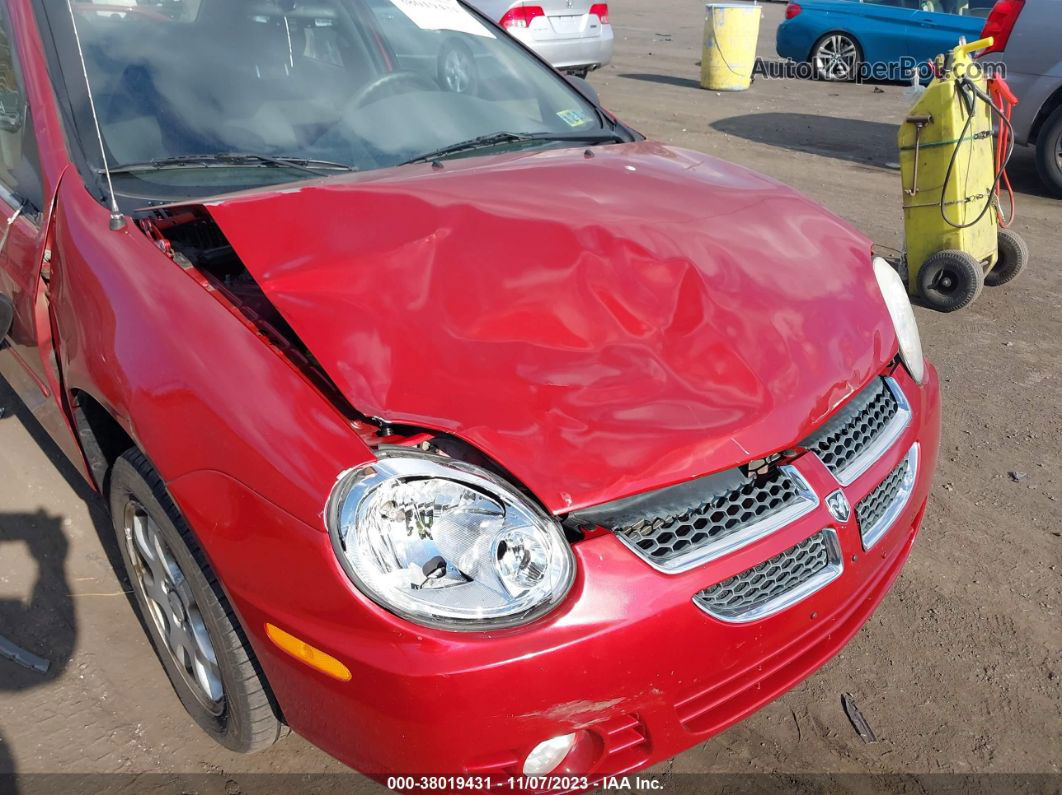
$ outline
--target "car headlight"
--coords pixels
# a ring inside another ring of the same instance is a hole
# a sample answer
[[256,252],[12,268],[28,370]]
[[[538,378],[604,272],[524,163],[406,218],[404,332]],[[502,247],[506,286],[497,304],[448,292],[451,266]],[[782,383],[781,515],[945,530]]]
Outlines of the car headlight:
[[557,522],[500,478],[478,467],[448,458],[405,449],[380,452],[378,460],[341,475],[328,502],[326,517],[335,550],[346,573],[363,593],[385,608],[415,623],[451,629],[484,629],[512,626],[533,620],[555,606],[567,593],[576,571],[572,552]]
[[924,383],[925,375],[925,363],[918,329],[908,294],[900,276],[888,262],[880,257],[873,257],[874,273],[898,338],[901,358],[915,381],[920,384]]

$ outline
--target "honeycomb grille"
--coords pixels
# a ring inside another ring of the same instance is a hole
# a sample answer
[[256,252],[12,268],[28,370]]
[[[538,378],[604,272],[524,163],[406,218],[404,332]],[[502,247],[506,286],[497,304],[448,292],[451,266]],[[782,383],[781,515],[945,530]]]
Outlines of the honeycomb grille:
[[775,468],[767,474],[747,481],[742,485],[678,513],[665,516],[648,517],[637,522],[612,528],[650,562],[663,566],[698,549],[717,542],[770,518],[788,507],[808,502],[797,483],[785,470]]
[[758,610],[807,583],[816,575],[826,570],[831,564],[830,546],[826,536],[829,531],[822,531],[772,558],[746,571],[698,593],[694,597],[695,602],[709,614],[726,619],[734,619]]
[[865,539],[870,532],[887,513],[897,500],[907,499],[904,485],[913,463],[909,455],[876,487],[856,505],[856,513],[862,535]]
[[881,435],[900,409],[897,400],[882,378],[877,378],[870,385],[857,395],[833,418],[803,442],[802,446],[815,452],[835,476],[839,476]]

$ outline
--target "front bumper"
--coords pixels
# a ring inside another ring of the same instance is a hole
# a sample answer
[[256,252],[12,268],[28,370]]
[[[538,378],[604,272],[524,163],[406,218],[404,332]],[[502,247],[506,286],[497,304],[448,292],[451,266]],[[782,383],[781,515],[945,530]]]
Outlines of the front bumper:
[[[921,460],[912,493],[894,522],[867,553],[863,549],[855,516],[842,524],[831,518],[823,501],[813,512],[748,546],[682,574],[665,574],[651,568],[609,533],[574,545],[579,574],[569,596],[557,610],[526,628],[490,633],[446,633],[412,626],[378,608],[350,587],[336,562],[326,534],[303,525],[293,537],[291,519],[237,483],[228,481],[225,516],[242,538],[222,538],[209,548],[288,722],[299,733],[349,765],[371,775],[430,773],[491,775],[502,779],[519,774],[525,755],[542,740],[582,728],[593,734],[596,753],[588,769],[570,772],[592,776],[633,771],[666,759],[720,732],[786,691],[830,659],[867,620],[900,570],[922,520],[939,444],[940,408],[936,373],[930,366],[927,384],[917,388],[900,367],[895,374],[911,403],[914,419],[895,443],[845,490],[853,506],[892,471],[917,441]],[[826,527],[837,529],[844,567],[841,576],[797,604],[773,616],[743,625],[715,620],[692,604],[693,594],[776,555]],[[351,682],[334,681],[285,655],[265,639],[262,627],[268,620],[345,662],[354,675]],[[218,489],[218,480],[207,474],[170,484],[181,505],[205,505],[203,489]],[[821,497],[839,486],[816,457],[805,455],[795,464]],[[248,539],[248,527],[254,527],[254,544],[227,542]]]

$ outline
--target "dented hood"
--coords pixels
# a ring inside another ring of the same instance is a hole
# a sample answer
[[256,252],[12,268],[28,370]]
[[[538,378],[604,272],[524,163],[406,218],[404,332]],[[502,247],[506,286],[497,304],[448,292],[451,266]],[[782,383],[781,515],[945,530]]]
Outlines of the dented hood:
[[352,404],[367,416],[453,433],[495,458],[558,514],[724,469],[793,445],[895,352],[895,337],[870,267],[870,243],[830,213],[775,181],[714,158],[646,143],[590,150],[565,150],[451,161],[440,171],[427,165],[304,184],[279,192],[235,196],[207,206],[248,269]]

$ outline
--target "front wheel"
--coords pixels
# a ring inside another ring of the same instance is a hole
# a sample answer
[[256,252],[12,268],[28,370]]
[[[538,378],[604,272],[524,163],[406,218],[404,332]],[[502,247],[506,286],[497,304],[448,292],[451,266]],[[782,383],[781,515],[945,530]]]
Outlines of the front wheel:
[[832,33],[825,36],[817,42],[812,52],[811,60],[816,76],[823,80],[835,82],[850,82],[855,80],[858,75],[861,54],[858,44],[849,35],[841,33]]
[[153,646],[179,698],[193,719],[215,740],[233,751],[250,752],[267,748],[288,731],[274,709],[264,681],[237,620],[193,535],[171,500],[161,480],[143,454],[132,448],[117,459],[109,478],[109,500],[112,520],[132,591]]
[[1037,136],[1036,152],[1037,168],[1042,180],[1047,188],[1055,195],[1062,198],[1062,105],[1054,110],[1044,123]]
[[957,250],[945,250],[932,254],[922,266],[918,275],[919,291],[927,306],[941,312],[952,312],[969,306],[979,295],[984,285],[984,275],[980,263],[968,252]]

